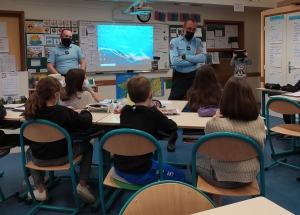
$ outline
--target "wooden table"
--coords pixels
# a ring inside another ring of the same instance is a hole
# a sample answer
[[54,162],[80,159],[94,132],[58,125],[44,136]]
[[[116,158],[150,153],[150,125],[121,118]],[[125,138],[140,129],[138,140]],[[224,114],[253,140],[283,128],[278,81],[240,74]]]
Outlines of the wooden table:
[[23,113],[21,112],[9,110],[7,108],[6,113],[7,113],[3,120],[15,121],[19,121],[25,117],[23,116],[21,116],[19,115]]
[[294,214],[290,212],[269,200],[264,197],[257,197],[251,199],[239,202],[224,206],[205,211],[193,214],[194,215],[214,215],[218,214],[227,215],[280,215],[290,215]]

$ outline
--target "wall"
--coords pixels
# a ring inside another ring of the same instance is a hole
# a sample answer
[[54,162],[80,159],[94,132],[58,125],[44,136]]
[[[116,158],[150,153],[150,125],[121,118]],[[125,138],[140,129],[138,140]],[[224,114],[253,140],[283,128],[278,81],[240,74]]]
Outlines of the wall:
[[[75,4],[61,3],[63,1],[58,1],[52,0],[51,3],[46,2],[22,1],[10,1],[2,0],[1,7],[2,10],[21,10],[25,11],[25,19],[46,19],[69,20],[79,20],[102,21],[112,21],[112,11],[115,7],[122,6],[129,6],[131,3],[112,3],[90,2],[79,2]],[[155,9],[164,12],[175,12],[173,11],[181,12],[200,13],[201,15],[202,24],[204,19],[215,20],[230,20],[245,21],[245,46],[249,55],[253,61],[253,65],[248,67],[248,72],[260,72],[260,14],[263,9],[257,8],[245,8],[245,12],[241,13],[234,12],[232,6],[218,6],[208,7],[175,5],[157,4],[150,4]],[[115,86],[98,87],[103,98],[111,98],[115,97]],[[260,101],[260,94],[254,89],[260,85],[259,77],[252,77],[247,79],[254,91],[256,99]],[[159,74],[147,74],[146,77],[171,77],[173,72],[169,71],[168,73]],[[95,76],[97,80],[108,80],[115,79],[115,75],[103,75],[99,76]],[[148,23],[162,23],[162,22],[151,19]],[[170,22],[167,24],[183,24],[180,22]],[[166,96],[163,98],[167,98],[169,91],[165,91]],[[139,22],[135,17],[134,22]]]

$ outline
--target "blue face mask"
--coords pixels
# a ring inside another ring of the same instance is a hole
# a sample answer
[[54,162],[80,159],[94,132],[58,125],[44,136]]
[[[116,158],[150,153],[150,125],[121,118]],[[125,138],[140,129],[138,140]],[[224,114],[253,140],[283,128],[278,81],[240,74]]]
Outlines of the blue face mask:
[[237,58],[237,60],[241,61],[243,58]]

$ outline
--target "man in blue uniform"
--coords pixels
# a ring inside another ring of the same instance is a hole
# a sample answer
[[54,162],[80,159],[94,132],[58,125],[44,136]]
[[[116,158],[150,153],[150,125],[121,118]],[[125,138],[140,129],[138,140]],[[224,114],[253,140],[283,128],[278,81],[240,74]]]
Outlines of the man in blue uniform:
[[183,28],[184,34],[177,37],[171,40],[170,45],[170,55],[171,63],[174,69],[173,71],[172,86],[170,95],[168,100],[182,100],[185,96],[187,91],[191,86],[193,82],[196,72],[197,68],[199,68],[201,63],[205,63],[205,56],[203,52],[203,45],[200,38],[194,38],[194,34],[197,30],[197,22],[193,19],[187,19],[184,23]]
[[72,33],[69,29],[64,29],[61,33],[60,37],[62,42],[53,48],[52,48],[49,54],[49,58],[47,60],[47,67],[48,71],[52,74],[57,74],[66,75],[69,69],[76,68],[80,68],[84,70],[86,70],[86,63],[84,57],[84,55],[80,47],[76,45],[72,44]]

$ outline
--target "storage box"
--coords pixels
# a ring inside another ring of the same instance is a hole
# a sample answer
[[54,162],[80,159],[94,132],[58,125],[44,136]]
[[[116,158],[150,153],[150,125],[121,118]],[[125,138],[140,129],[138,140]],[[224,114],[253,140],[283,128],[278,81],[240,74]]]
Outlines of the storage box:
[[298,5],[299,4],[300,6],[300,0],[284,0],[286,1],[281,1],[277,3],[277,7],[281,7],[293,5]]

